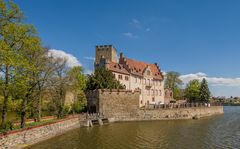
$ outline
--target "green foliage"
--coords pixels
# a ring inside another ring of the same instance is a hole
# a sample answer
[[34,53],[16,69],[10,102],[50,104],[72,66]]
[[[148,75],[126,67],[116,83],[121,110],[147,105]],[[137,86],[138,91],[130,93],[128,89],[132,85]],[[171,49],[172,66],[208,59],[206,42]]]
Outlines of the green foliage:
[[191,80],[187,85],[185,91],[185,96],[189,101],[190,102],[196,102],[200,100],[200,89],[201,85],[199,81],[195,79],[196,80]]
[[14,123],[11,121],[7,121],[7,122],[1,125],[0,129],[0,133],[4,133],[3,134],[8,132],[9,131],[13,130],[14,128]]
[[124,89],[124,86],[120,84],[120,82],[116,80],[112,72],[104,68],[99,68],[95,70],[94,74],[90,75],[88,79],[87,86],[87,90],[104,89]]
[[8,4],[1,0],[0,3],[0,68],[4,75],[1,75],[0,88],[4,96],[3,111],[3,124],[6,120],[6,113],[8,110],[8,101],[10,97],[23,100],[21,108],[23,125],[25,123],[24,120],[26,116],[27,105],[33,101],[34,92],[39,81],[39,76],[41,76],[42,67],[41,62],[43,62],[42,58],[48,56],[44,53],[45,51],[41,45],[41,41],[37,34],[35,28],[31,25],[25,24],[22,20],[24,16],[18,6],[11,1]]
[[180,78],[180,73],[171,71],[172,72],[168,72],[166,76],[167,76],[165,80],[165,88],[170,89],[173,91],[173,95],[174,99],[181,99],[181,94],[180,85],[184,84],[183,83],[181,79]]
[[72,108],[72,107],[68,105],[64,105],[64,111],[62,115],[60,115],[60,118],[62,118],[69,114],[70,112],[71,114]]
[[64,112],[66,93],[68,88],[70,87],[69,78],[67,75],[67,73],[69,69],[66,64],[66,60],[64,59],[58,58],[56,59],[52,59],[52,66],[54,69],[51,76],[50,81],[51,88],[52,94],[52,99],[57,115],[58,118],[62,118],[64,116]]
[[185,92],[185,98],[187,98],[189,102],[209,102],[210,100],[210,95],[211,95],[210,91],[208,87],[208,84],[205,78],[201,81],[201,83],[197,80],[196,79],[189,82],[186,87]]
[[173,93],[173,98],[177,100],[180,100],[184,98],[182,95],[182,91],[179,87],[175,87],[177,88],[174,88]]
[[1,26],[2,27],[10,23],[20,23],[24,17],[23,13],[22,12],[18,6],[19,5],[17,5],[12,1],[11,1],[8,3],[7,4],[4,0],[0,0],[0,26],[0,30],[2,29]]
[[5,125],[7,119],[6,114],[8,110],[8,103],[9,97],[11,92],[15,92],[13,90],[14,84],[12,83],[14,78],[15,78],[15,71],[14,71],[17,66],[22,63],[22,59],[20,55],[18,54],[19,50],[21,50],[24,44],[24,42],[23,38],[25,38],[25,34],[21,34],[24,27],[24,25],[21,25],[20,22],[22,18],[22,14],[17,6],[12,2],[9,3],[9,6],[2,0],[0,2],[0,69],[1,73],[0,80],[0,91],[1,93],[4,97],[2,109],[2,125]]
[[84,76],[84,71],[83,67],[79,66],[74,66],[76,67],[71,68],[68,72],[67,74],[69,78],[70,83],[70,87],[74,90],[85,90],[86,88],[86,83],[87,79],[85,75]]
[[[5,128],[1,127],[0,128],[0,134],[5,134],[10,131],[13,130],[18,130],[22,128],[20,126],[16,126],[12,123],[14,122],[8,121],[7,122],[5,126]],[[35,122],[26,124],[26,127],[30,128],[31,127],[43,125],[50,124],[57,121],[58,120],[53,119],[55,120],[48,120],[40,122]]]
[[8,103],[9,109],[9,111],[20,112],[22,101],[22,99],[20,99],[16,100],[10,99]]
[[74,94],[74,103],[72,105],[71,110],[74,114],[75,112],[79,113],[82,112],[82,111],[85,107],[87,103],[87,100],[85,95],[83,91],[86,89],[87,78],[86,77],[84,74],[84,70],[81,66],[77,66],[70,69],[67,74],[69,79],[69,84],[71,92]]
[[80,91],[77,95],[77,97],[74,102],[72,106],[72,110],[74,114],[76,111],[76,113],[80,113],[84,110],[87,105],[87,99],[83,91]]
[[209,102],[211,94],[208,86],[208,85],[207,81],[204,77],[201,83],[200,92],[200,97],[201,101],[205,102]]

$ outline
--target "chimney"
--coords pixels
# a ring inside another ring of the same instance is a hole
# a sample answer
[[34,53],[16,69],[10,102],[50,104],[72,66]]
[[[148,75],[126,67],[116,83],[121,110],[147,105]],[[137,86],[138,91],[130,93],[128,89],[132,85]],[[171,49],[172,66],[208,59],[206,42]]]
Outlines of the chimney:
[[120,54],[120,59],[124,58],[124,56],[122,52]]

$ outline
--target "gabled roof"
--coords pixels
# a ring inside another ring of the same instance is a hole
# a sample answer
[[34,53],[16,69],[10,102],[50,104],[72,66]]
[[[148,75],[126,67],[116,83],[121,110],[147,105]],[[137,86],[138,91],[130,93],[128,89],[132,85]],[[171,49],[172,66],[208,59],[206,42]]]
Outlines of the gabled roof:
[[123,58],[125,59],[125,63],[130,71],[130,73],[138,75],[143,76],[144,73],[148,66],[150,67],[154,80],[155,79],[163,80],[163,75],[160,69],[157,65],[158,64],[151,64],[143,62],[138,61],[131,59],[127,58]]
[[108,69],[114,72],[122,73],[125,74],[129,75],[129,72],[124,68],[122,64],[116,63],[110,61],[109,64],[109,65]]

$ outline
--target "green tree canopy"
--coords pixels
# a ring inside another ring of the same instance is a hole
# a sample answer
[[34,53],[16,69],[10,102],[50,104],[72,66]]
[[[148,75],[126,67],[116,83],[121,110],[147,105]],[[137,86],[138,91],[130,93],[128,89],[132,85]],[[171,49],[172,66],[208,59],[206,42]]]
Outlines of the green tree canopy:
[[84,71],[83,67],[79,66],[75,66],[69,70],[67,74],[69,78],[69,82],[71,90],[74,94],[74,103],[72,105],[72,109],[75,114],[75,112],[79,113],[84,109],[87,104],[87,99],[84,93],[84,91],[86,88],[87,79],[85,75],[84,76]]
[[17,5],[11,1],[7,2],[0,0],[0,70],[2,74],[1,77],[0,86],[1,92],[4,97],[4,101],[2,111],[2,127],[6,123],[8,107],[8,101],[11,93],[16,92],[16,86],[22,86],[18,90],[18,92],[25,93],[29,90],[28,86],[31,78],[29,77],[30,71],[36,70],[34,64],[34,59],[31,54],[36,51],[41,50],[41,42],[39,38],[36,33],[36,31],[33,26],[24,24],[23,19],[23,14]]
[[86,83],[87,79],[85,75],[84,76],[84,71],[83,67],[79,66],[76,66],[72,68],[67,72],[67,74],[69,77],[70,84],[72,89],[75,90],[85,90],[86,88]]
[[200,92],[200,97],[201,101],[205,102],[209,102],[211,94],[210,90],[209,89],[207,80],[204,78],[203,79],[201,83]]
[[90,75],[88,79],[87,86],[87,90],[104,89],[123,89],[125,88],[120,82],[116,80],[112,72],[104,68],[99,68],[95,70],[94,74]]
[[180,78],[180,73],[172,71],[170,72],[168,72],[166,76],[165,83],[165,88],[170,89],[173,91],[173,95],[174,99],[179,99],[181,98],[181,94],[180,85],[182,85],[183,82],[182,81]]
[[191,80],[187,85],[185,91],[185,96],[188,100],[190,102],[195,102],[199,101],[200,97],[200,89],[201,85],[199,81],[196,79],[195,80]]

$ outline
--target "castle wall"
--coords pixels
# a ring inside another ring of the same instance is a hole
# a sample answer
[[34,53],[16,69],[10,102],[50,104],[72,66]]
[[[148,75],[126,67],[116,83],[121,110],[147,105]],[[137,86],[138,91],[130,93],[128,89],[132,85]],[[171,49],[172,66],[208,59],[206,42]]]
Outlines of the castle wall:
[[89,92],[86,95],[88,99],[88,108],[95,106],[96,106],[97,111],[95,112],[100,113],[107,117],[111,118],[116,116],[121,117],[121,116],[125,117],[130,115],[134,115],[137,114],[133,112],[136,112],[138,108],[139,110],[139,92],[137,91],[133,92],[130,90],[109,90],[103,89],[105,90],[97,90]]
[[96,46],[96,56],[95,65],[101,64],[100,63],[101,58],[103,58],[109,61],[115,62],[116,63],[118,62],[117,53],[116,49],[111,45],[106,45],[102,46]]
[[210,107],[196,107],[186,108],[160,109],[156,109],[148,110],[140,109],[138,110],[136,115],[132,115],[129,117],[123,117],[125,118],[115,116],[112,120],[115,121],[142,121],[147,120],[145,121],[154,120],[165,120],[184,119],[188,119],[199,118],[216,115],[221,114],[223,114],[223,106],[214,106]]
[[[205,106],[199,107],[177,108],[173,108],[145,109],[139,108],[139,92],[134,92],[127,90],[96,90],[96,91],[89,92],[87,98],[91,95],[90,99],[94,101],[98,108],[98,112],[109,118],[112,121],[133,121],[150,120],[154,120],[177,119],[191,119],[194,117],[202,117],[209,116],[217,114],[222,114],[223,112],[223,107],[221,106]],[[93,102],[88,102],[88,104],[95,103]]]

